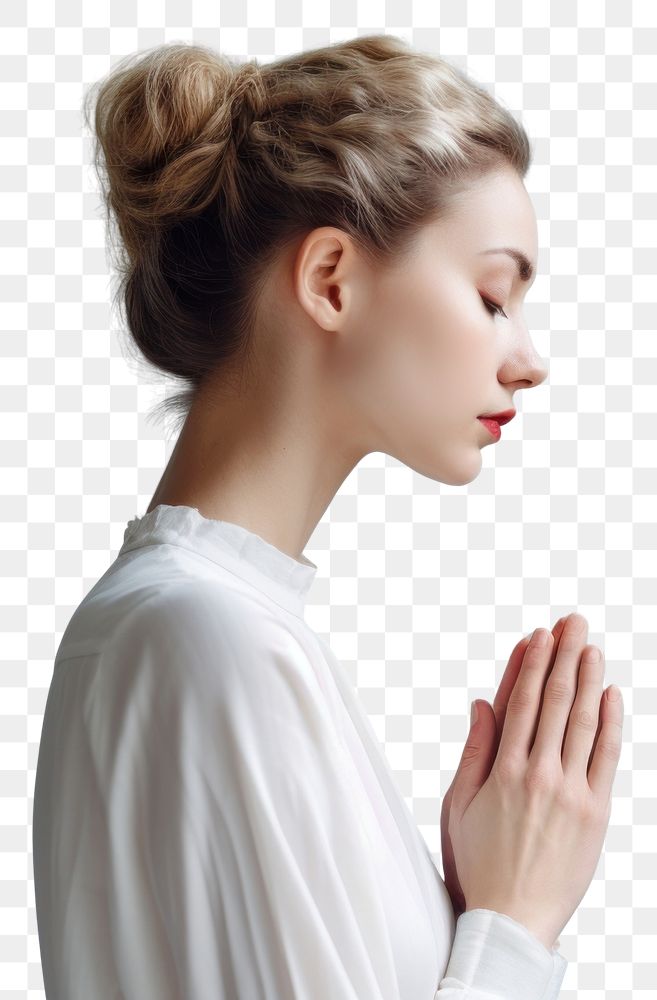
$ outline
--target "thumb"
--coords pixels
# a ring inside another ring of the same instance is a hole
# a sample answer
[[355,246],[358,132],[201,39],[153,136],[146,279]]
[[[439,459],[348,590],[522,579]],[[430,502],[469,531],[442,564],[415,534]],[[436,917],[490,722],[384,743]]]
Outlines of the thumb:
[[467,805],[489,776],[497,751],[497,725],[494,710],[486,700],[478,699],[472,703],[470,728],[454,782],[459,788],[459,798]]

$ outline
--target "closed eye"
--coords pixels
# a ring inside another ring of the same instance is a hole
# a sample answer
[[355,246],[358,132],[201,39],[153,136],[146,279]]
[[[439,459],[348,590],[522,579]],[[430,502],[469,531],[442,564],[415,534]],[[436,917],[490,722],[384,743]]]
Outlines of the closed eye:
[[508,318],[502,308],[496,304],[482,296],[480,296],[484,305],[488,312],[492,315],[501,315],[506,318]]

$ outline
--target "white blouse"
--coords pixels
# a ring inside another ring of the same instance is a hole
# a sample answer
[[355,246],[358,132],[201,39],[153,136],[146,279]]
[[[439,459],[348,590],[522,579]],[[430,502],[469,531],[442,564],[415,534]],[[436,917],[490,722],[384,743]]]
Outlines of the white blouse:
[[305,599],[318,568],[304,556],[298,561],[239,524],[205,518],[193,507],[162,505],[128,522],[119,555],[75,610],[58,648],[44,715],[34,790],[33,857],[37,922],[47,1000],[364,1000],[552,1000],[557,997],[568,962],[511,917],[483,908],[465,912],[455,921],[451,900],[347,674],[326,643],[304,622]]

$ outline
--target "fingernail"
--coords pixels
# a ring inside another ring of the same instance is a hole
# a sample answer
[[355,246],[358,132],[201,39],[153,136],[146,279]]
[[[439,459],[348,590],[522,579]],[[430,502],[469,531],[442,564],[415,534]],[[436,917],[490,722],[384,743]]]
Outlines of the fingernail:
[[611,701],[618,701],[621,697],[621,693],[619,688],[613,683],[608,690],[608,699]]
[[471,726],[475,724],[477,720],[478,716],[478,711],[476,701],[473,701],[471,705]]

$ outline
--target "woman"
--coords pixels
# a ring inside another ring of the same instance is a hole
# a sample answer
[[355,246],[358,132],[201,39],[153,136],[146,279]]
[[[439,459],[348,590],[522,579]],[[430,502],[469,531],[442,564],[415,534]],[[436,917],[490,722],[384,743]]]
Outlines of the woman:
[[[452,65],[389,36],[369,36],[279,60],[237,67],[209,49],[175,43],[126,60],[94,92],[97,161],[110,222],[115,222],[126,324],[142,356],[185,386],[168,405],[184,419],[176,447],[146,513],[129,521],[119,556],[78,607],[60,643],[44,718],[34,802],[34,867],[39,936],[47,996],[54,998],[394,1000],[557,997],[566,966],[556,939],[586,890],[600,855],[615,768],[607,750],[622,709],[602,696],[602,664],[586,667],[586,621],[577,615],[516,646],[493,707],[483,703],[442,810],[444,883],[395,783],[375,734],[339,661],[303,620],[305,599],[317,571],[302,550],[342,482],[365,455],[381,450],[435,481],[465,485],[480,472],[481,448],[499,439],[500,411],[512,415],[517,391],[542,384],[547,374],[522,319],[522,303],[537,267],[536,220],[522,180],[531,162],[527,134],[508,112]],[[600,721],[598,735],[574,726],[562,744],[572,702]],[[543,685],[554,677],[569,699],[547,699],[539,717]],[[608,755],[593,746],[602,732]]]

